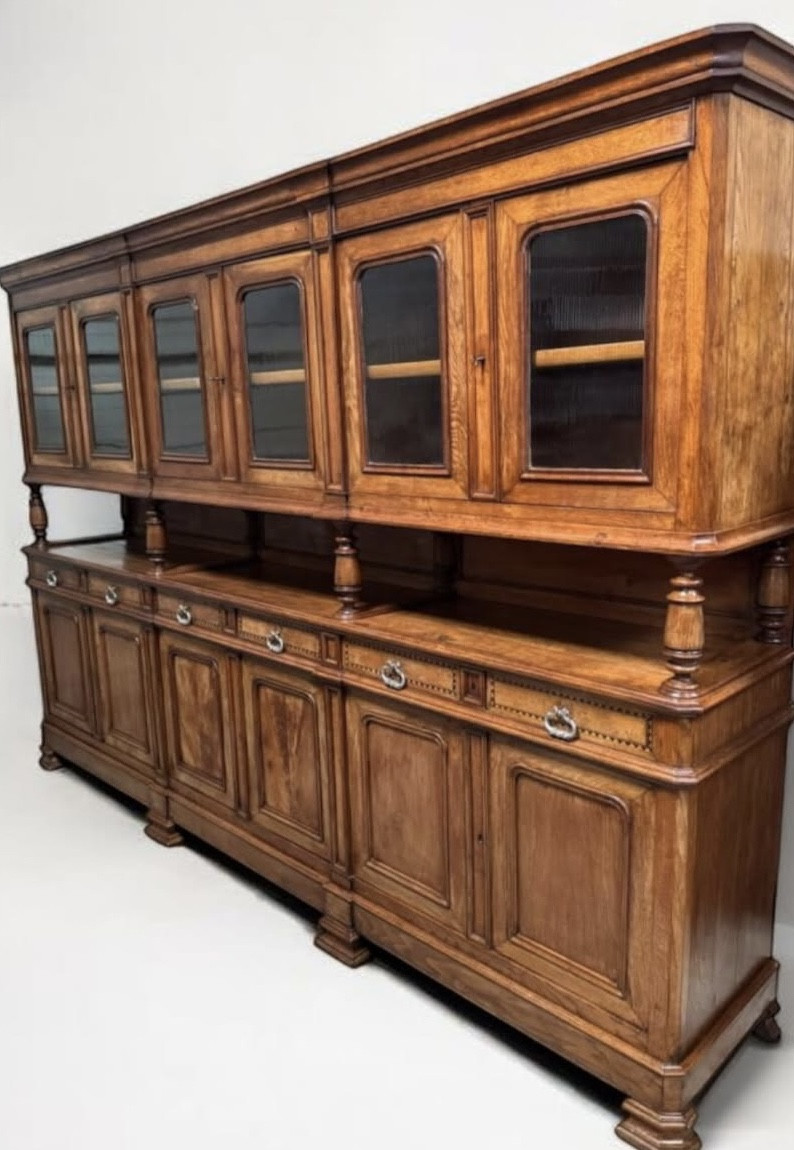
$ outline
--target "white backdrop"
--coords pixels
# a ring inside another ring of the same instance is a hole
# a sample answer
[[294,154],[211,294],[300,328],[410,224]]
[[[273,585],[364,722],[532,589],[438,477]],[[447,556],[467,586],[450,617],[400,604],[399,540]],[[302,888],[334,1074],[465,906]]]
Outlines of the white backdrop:
[[[375,0],[93,0],[0,0],[0,264],[94,236],[366,143],[666,37],[709,24],[751,19],[794,43],[794,4],[789,0],[754,0],[752,5],[719,0],[670,0],[658,6],[613,0],[573,0],[555,5],[518,0],[405,0],[381,5]],[[0,318],[0,606],[26,603],[19,547],[28,537],[25,490],[19,483],[22,465],[8,324]],[[116,524],[115,498],[47,489],[53,535],[101,530]],[[778,918],[794,925],[794,780],[789,788]],[[4,646],[0,616],[0,649],[7,660],[14,657]]]

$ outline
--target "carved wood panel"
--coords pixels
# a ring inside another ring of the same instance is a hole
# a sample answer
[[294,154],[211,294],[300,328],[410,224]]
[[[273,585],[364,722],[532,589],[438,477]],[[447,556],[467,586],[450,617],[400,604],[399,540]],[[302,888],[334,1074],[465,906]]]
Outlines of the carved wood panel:
[[493,740],[490,753],[491,789],[493,944],[496,950],[530,974],[564,988],[638,1026],[647,1011],[644,979],[649,965],[654,906],[651,895],[652,861],[653,793],[639,786],[508,740]]
[[410,911],[418,911],[456,929],[464,929],[466,872],[464,837],[464,737],[450,721],[412,708],[382,704],[354,695],[347,702],[354,868],[356,878]]
[[99,728],[105,743],[122,753],[133,756],[137,763],[153,769],[156,759],[155,713],[150,650],[151,634],[139,623],[123,616],[97,612],[93,616],[93,631],[96,656],[99,703]]
[[35,598],[42,663],[42,681],[46,716],[83,732],[94,733],[95,721],[91,684],[91,672],[86,623],[86,609],[60,598],[38,594]]
[[243,702],[245,717],[250,814],[255,824],[269,835],[292,842],[324,857],[329,857],[329,782],[327,717],[324,691],[306,676],[274,670],[268,664],[245,658],[242,665]]
[[231,663],[232,658],[212,645],[163,632],[160,641],[169,773],[177,785],[196,791],[231,807],[235,806],[235,761]]

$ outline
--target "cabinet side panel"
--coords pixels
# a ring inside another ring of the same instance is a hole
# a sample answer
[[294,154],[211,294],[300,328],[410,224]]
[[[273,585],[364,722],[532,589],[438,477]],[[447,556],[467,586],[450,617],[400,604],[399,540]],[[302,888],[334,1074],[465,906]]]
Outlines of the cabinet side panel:
[[794,397],[792,393],[794,342],[791,330],[794,307],[794,122],[754,104],[733,97],[730,109],[728,148],[728,223],[724,237],[722,296],[716,301],[723,317],[713,333],[717,372],[704,376],[705,402],[713,418],[704,420],[704,435],[712,437],[718,470],[720,495],[716,525],[724,530],[791,510],[794,504]]
[[682,1031],[683,1049],[689,1047],[698,1034],[754,970],[771,953],[786,747],[786,732],[774,732],[700,785],[695,800],[694,856],[692,871],[692,910],[687,987]]

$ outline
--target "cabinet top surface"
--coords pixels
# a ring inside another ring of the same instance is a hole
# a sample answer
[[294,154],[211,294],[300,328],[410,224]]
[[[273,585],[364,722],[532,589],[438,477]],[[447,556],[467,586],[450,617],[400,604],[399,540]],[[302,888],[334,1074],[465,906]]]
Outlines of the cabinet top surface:
[[508,155],[586,134],[612,123],[625,122],[712,92],[733,92],[794,118],[794,47],[753,24],[727,24],[703,29],[647,47],[395,136],[120,231],[0,268],[0,284],[11,292],[22,284],[52,275],[62,275],[98,263],[129,258],[137,252],[187,238],[220,225],[254,222],[271,213],[300,212],[330,197],[365,197],[369,190],[414,183],[431,174],[460,171],[483,162],[484,156]]

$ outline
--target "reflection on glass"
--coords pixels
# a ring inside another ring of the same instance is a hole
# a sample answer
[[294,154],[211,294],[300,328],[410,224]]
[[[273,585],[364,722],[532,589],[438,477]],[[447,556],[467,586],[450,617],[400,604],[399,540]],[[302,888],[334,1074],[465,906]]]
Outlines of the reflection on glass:
[[207,458],[204,402],[195,307],[193,301],[186,301],[156,306],[153,310],[154,329],[160,391],[163,444],[164,452],[177,455]]
[[529,467],[557,469],[642,470],[647,224],[641,214],[632,214],[540,232],[528,244],[529,350],[527,400],[529,410],[527,457]]
[[302,315],[300,290],[296,282],[285,282],[247,291],[243,301],[246,351],[249,380],[249,399],[252,433],[252,453],[255,460],[309,462],[309,448]]
[[438,266],[435,257],[429,254],[369,267],[360,277],[365,373],[366,457],[369,464],[441,467],[445,464],[444,419],[440,354]]
[[118,316],[109,315],[87,320],[82,326],[84,353],[88,376],[93,454],[128,457],[130,453]]
[[25,334],[25,346],[29,368],[36,449],[41,452],[63,452],[65,448],[63,417],[61,406],[56,356],[55,328],[51,325],[27,330]]

